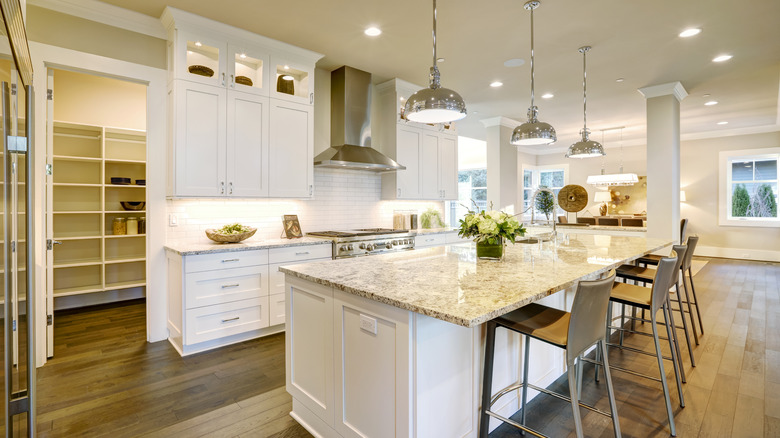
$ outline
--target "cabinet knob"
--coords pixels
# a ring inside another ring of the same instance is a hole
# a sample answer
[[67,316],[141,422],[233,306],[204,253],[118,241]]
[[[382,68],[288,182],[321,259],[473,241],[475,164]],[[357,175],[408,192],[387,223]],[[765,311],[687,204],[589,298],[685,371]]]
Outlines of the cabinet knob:
[[225,76],[226,76],[225,72],[223,72],[221,73],[222,79],[222,85],[225,86]]
[[235,78],[233,74],[231,74],[230,77],[230,85],[233,89],[235,86]]
[[229,194],[233,195],[233,183],[232,180],[229,184]]
[[225,184],[223,180],[221,183],[220,181],[220,193],[223,194],[225,193]]

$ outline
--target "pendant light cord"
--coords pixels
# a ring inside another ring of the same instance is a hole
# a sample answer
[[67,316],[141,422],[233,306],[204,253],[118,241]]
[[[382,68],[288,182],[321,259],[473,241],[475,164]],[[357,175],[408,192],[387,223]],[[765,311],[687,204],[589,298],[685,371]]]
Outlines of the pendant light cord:
[[586,53],[592,48],[589,46],[583,46],[578,49],[579,52],[583,54],[583,132],[582,130],[583,139],[588,139],[587,118],[587,90],[586,85],[587,81],[586,70]]
[[534,21],[533,17],[535,8],[530,8],[531,24],[531,40],[530,38],[531,46],[531,108],[533,109],[535,105],[535,96],[534,85],[535,87],[534,75],[535,71],[534,70]]
[[436,33],[437,13],[436,0],[433,0],[433,22],[432,29],[433,51],[433,55],[432,66],[430,70],[430,75],[429,80],[430,88],[435,90],[441,87],[440,82],[440,74],[437,65],[437,54]]
[[432,29],[433,51],[433,60],[432,65],[437,68],[437,58],[436,35],[436,21],[437,23],[436,16],[436,0],[433,0],[433,22]]

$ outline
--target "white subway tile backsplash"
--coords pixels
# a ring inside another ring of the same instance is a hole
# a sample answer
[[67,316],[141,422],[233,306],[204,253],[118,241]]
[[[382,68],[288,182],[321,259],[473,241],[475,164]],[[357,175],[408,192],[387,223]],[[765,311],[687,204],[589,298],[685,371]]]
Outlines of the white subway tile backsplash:
[[200,199],[167,201],[168,212],[177,214],[180,224],[176,227],[167,227],[167,240],[181,240],[206,241],[205,229],[218,227],[228,223],[237,222],[259,228],[253,239],[267,239],[278,238],[282,231],[282,216],[286,214],[297,214],[304,232],[312,231],[335,230],[369,227],[392,227],[393,210],[416,210],[421,212],[431,207],[444,211],[444,204],[439,201],[381,201],[381,175],[361,171],[334,169],[314,169],[314,200],[248,199]]

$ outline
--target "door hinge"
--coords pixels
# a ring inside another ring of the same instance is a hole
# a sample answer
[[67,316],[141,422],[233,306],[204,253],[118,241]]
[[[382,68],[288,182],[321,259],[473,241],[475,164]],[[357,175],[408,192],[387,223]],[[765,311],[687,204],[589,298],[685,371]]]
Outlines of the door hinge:
[[11,251],[14,252],[16,251],[16,241],[11,241]]
[[12,83],[11,86],[11,95],[16,95],[17,93],[17,85],[16,83]]
[[47,326],[52,326],[53,324],[53,315],[47,315]]
[[51,89],[47,89],[47,95],[46,93],[47,99],[48,100],[53,100],[53,90]]
[[12,322],[12,331],[16,331],[17,329],[17,322],[18,321],[14,320]]
[[51,239],[47,239],[46,242],[47,251],[48,250],[53,250],[54,245],[58,245],[63,243],[60,241],[55,240]]
[[45,171],[46,175],[53,175],[53,164],[46,164],[45,167]]

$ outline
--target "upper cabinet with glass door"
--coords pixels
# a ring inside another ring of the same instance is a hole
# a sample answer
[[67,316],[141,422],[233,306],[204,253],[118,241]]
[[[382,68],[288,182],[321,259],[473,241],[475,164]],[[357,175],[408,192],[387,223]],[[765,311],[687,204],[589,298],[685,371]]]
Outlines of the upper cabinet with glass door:
[[314,97],[313,90],[314,65],[295,62],[288,58],[277,56],[271,56],[272,65],[271,67],[272,73],[271,96],[277,98],[304,104],[313,104]]

